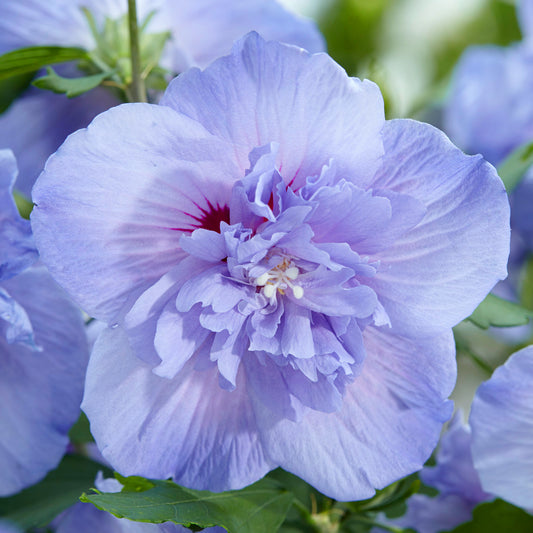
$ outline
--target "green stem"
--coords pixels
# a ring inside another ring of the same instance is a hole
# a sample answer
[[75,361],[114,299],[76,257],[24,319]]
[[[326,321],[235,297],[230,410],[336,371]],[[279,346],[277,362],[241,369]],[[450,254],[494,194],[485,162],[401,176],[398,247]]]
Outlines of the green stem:
[[311,527],[315,533],[321,533],[321,530],[317,526],[312,517],[309,511],[305,505],[301,503],[298,499],[294,498],[293,504],[299,511],[300,515],[307,525]]
[[137,22],[137,17],[136,0],[128,0],[128,15],[130,42],[130,51],[132,70],[131,97],[133,102],[145,102],[147,101],[144,81],[141,75],[140,47],[139,44],[139,34]]

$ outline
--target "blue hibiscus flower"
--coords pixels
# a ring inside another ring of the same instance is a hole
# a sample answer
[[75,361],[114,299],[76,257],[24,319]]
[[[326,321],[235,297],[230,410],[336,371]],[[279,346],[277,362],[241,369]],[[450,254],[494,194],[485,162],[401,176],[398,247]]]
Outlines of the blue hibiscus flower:
[[105,458],[122,473],[173,479],[187,486],[218,491],[250,484],[278,465],[297,474],[328,495],[343,500],[369,497],[378,489],[423,466],[452,410],[447,398],[455,382],[455,353],[451,327],[470,314],[498,279],[505,277],[509,242],[509,210],[505,190],[494,169],[480,157],[467,157],[434,127],[409,120],[385,121],[380,90],[372,83],[351,78],[325,54],[312,55],[299,48],[264,41],[255,33],[234,46],[233,52],[203,70],[191,69],[173,80],[160,105],[128,104],[101,114],[87,129],[74,133],[51,159],[34,190],[33,226],[41,256],[55,277],[89,313],[111,326],[97,339],[89,367],[84,403],[97,442]]

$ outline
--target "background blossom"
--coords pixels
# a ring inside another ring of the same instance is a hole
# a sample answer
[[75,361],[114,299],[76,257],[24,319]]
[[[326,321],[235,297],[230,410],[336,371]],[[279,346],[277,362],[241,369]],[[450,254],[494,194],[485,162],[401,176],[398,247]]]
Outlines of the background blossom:
[[0,259],[0,394],[0,402],[3,407],[0,413],[0,466],[2,473],[0,480],[0,496],[8,495],[36,482],[59,463],[68,443],[67,432],[78,417],[88,353],[83,323],[80,312],[51,278],[43,266],[30,266],[38,257],[33,245],[29,223],[19,217],[11,192],[16,175],[16,165],[12,152],[0,150]]
[[[432,497],[425,494],[416,494],[407,499],[407,512],[401,517],[394,520],[388,520],[384,517],[380,521],[404,528],[411,528],[420,533],[435,533],[451,530],[459,525],[472,519],[472,512],[478,504],[490,500],[493,496],[483,491],[477,472],[474,467],[472,459],[470,428],[463,423],[461,419],[462,414],[458,411],[447,429],[443,434],[435,458],[436,466],[425,466],[419,473],[420,479],[425,485],[438,490],[438,495]],[[383,531],[377,528],[372,531]]]
[[491,378],[480,386],[473,401],[470,422],[472,429],[472,453],[475,467],[479,474],[484,489],[514,504],[532,510],[533,486],[533,459],[530,454],[533,440],[533,390],[531,386],[533,378],[533,347],[529,346],[511,356],[507,362],[496,370]]

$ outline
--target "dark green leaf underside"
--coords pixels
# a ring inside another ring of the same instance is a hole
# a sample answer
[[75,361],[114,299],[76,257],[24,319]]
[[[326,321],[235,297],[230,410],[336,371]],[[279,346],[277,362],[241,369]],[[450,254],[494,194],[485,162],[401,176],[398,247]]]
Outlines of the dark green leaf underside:
[[473,511],[473,519],[469,522],[462,524],[448,533],[502,533],[506,532],[513,533],[529,533],[533,532],[533,516],[505,501],[497,499],[491,502],[481,504]]

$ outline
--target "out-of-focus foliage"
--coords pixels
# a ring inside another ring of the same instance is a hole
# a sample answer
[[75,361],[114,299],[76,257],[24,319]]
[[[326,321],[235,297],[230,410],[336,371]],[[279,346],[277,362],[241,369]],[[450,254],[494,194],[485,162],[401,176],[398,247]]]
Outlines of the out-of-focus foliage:
[[468,319],[482,329],[486,329],[490,327],[512,327],[527,324],[533,315],[533,312],[523,308],[512,302],[502,299],[490,293]]
[[475,509],[473,513],[473,520],[459,526],[449,533],[501,533],[505,532],[520,533],[530,533],[533,529],[533,517],[525,511],[502,500],[498,499],[494,501],[482,504]]
[[511,153],[498,167],[498,172],[506,188],[508,193],[511,193],[520,182],[526,172],[531,166],[533,163],[533,142],[528,142]]
[[[516,16],[514,2],[507,0],[476,0],[461,4],[461,8],[453,9],[453,5],[459,3],[453,0],[333,0],[321,12],[319,23],[328,43],[328,51],[351,75],[368,78],[377,82],[385,96],[388,117],[416,114],[434,100],[442,98],[452,69],[465,48],[471,45],[491,43],[503,45],[520,40],[521,36]],[[431,116],[424,115],[425,120],[432,120]]]
[[327,40],[329,54],[346,69],[349,74],[356,75],[360,70],[368,68],[368,64],[378,58],[381,45],[381,23],[387,8],[392,2],[391,0],[335,0],[329,9],[325,9],[319,22],[321,29]]
[[38,527],[45,526],[61,512],[78,502],[80,494],[92,487],[98,471],[103,471],[106,476],[112,475],[105,466],[84,457],[78,456],[66,455],[59,466],[51,472],[39,483],[28,488],[13,496],[5,498],[0,498],[0,516],[4,519],[12,522],[23,528]]

